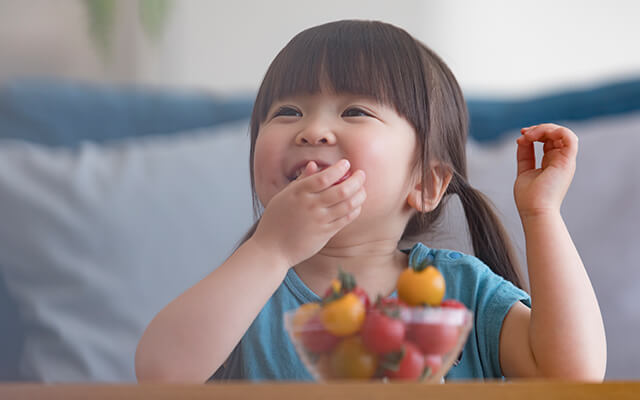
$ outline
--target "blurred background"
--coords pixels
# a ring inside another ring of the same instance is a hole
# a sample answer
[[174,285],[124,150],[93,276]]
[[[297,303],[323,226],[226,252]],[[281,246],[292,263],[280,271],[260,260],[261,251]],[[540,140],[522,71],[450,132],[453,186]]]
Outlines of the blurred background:
[[427,0],[369,1],[365,0],[287,1],[130,0],[0,0],[0,81],[20,76],[49,76],[104,82],[132,82],[168,86],[202,87],[221,92],[255,91],[268,65],[280,48],[300,30],[324,22],[343,18],[379,19],[401,26],[439,53],[453,70],[466,92],[474,94],[515,96],[542,92],[552,88],[584,85],[634,74],[640,70],[640,50],[638,52],[640,4],[632,0],[565,0],[516,1],[502,0],[467,1]]
[[[73,382],[134,382],[134,354],[139,338],[150,320],[162,307],[225,260],[253,221],[249,177],[248,119],[255,93],[271,60],[293,35],[310,26],[345,18],[384,20],[402,27],[439,53],[455,74],[464,90],[470,113],[469,171],[471,183],[492,199],[517,248],[525,275],[524,239],[512,192],[515,170],[514,142],[519,128],[546,121],[565,124],[581,137],[577,172],[561,210],[598,296],[607,333],[609,357],[607,379],[640,379],[640,346],[635,345],[640,319],[636,304],[640,285],[640,270],[637,266],[637,244],[640,232],[640,167],[636,161],[640,140],[640,2],[632,0],[466,0],[325,0],[321,1],[105,0],[0,0],[0,381]],[[431,246],[472,252],[459,203],[453,198],[435,235],[417,238]]]

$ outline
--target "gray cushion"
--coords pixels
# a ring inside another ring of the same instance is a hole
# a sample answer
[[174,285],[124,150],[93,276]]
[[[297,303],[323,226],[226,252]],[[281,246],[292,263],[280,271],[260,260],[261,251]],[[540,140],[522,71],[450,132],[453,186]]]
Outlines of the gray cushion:
[[[582,258],[599,301],[605,325],[608,347],[607,379],[640,379],[640,348],[635,337],[640,330],[640,315],[637,311],[636,300],[640,287],[640,270],[637,259],[636,248],[640,232],[640,168],[637,161],[640,144],[640,112],[576,122],[566,122],[580,138],[576,174],[562,206],[563,217]],[[468,152],[470,179],[473,185],[489,196],[501,214],[523,261],[525,245],[523,232],[513,197],[513,185],[516,174],[516,139],[520,132],[506,132],[502,140],[491,145],[471,143]],[[468,238],[457,234],[466,226],[461,208],[454,200],[445,221],[445,229],[432,239],[440,245],[465,251],[472,251]]]
[[227,126],[169,136],[126,140],[105,145],[85,143],[75,149],[51,148],[14,140],[0,140],[0,268],[24,331],[24,347],[19,355],[19,379],[51,382],[90,381],[122,382],[135,380],[133,360],[137,341],[151,318],[168,302],[223,262],[252,221],[248,163],[247,120]]

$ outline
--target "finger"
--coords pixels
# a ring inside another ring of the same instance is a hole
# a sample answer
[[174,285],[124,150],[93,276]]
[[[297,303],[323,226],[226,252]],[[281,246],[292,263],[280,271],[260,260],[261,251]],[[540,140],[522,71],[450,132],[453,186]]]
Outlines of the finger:
[[520,134],[524,134],[527,131],[537,126],[538,125],[531,125],[533,126],[525,127],[521,128],[520,132],[522,133]]
[[555,147],[555,141],[545,141],[544,144],[543,148],[543,152],[546,153],[554,149]]
[[349,214],[355,210],[361,207],[366,199],[366,193],[363,187],[358,192],[351,197],[333,206],[328,209],[329,213],[328,215],[330,219],[330,224],[340,219]]
[[529,170],[535,169],[535,162],[536,164],[534,144],[533,141],[528,140],[525,136],[521,136],[516,140],[517,144],[517,175]]
[[526,130],[523,135],[529,140],[534,141],[539,141],[543,142],[547,140],[562,140],[563,138],[567,138],[571,136],[575,136],[572,131],[565,127],[555,124],[550,123],[546,123],[531,127],[531,128]]
[[347,214],[335,220],[328,225],[328,228],[337,232],[356,219],[361,213],[362,207],[358,207]]
[[529,141],[537,141],[545,143],[544,151],[546,152],[557,148],[562,149],[566,156],[571,157],[575,157],[577,153],[578,139],[574,132],[567,128],[556,124],[543,124],[527,131],[522,135]]
[[547,140],[544,142],[543,151],[544,153],[548,153],[550,151],[560,149],[564,147],[565,147],[564,142],[561,140]]
[[351,197],[355,194],[362,188],[365,181],[365,173],[361,170],[357,170],[356,172],[344,181],[336,185],[334,185],[322,193],[322,197],[321,200],[328,206],[332,206]]
[[318,167],[316,162],[315,161],[311,161],[307,163],[307,164],[300,175],[297,179],[302,179],[312,175],[317,172],[319,168]]
[[311,192],[315,193],[320,192],[332,186],[337,181],[344,176],[350,167],[349,160],[343,159],[336,163],[306,179],[307,183],[307,189]]

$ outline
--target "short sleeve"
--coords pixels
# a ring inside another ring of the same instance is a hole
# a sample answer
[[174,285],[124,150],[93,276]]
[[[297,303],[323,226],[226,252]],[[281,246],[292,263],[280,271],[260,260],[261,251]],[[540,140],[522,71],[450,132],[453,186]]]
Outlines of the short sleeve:
[[504,319],[511,308],[518,300],[527,306],[531,307],[528,294],[489,270],[487,274],[481,274],[476,300],[475,313],[476,333],[478,337],[478,347],[480,359],[484,361],[484,369],[488,369],[488,376],[502,377],[503,373],[500,364],[500,336]]

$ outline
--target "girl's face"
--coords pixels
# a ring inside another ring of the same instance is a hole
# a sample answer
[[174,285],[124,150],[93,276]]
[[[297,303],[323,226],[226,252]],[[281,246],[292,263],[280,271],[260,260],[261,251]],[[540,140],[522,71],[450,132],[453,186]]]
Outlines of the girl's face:
[[409,191],[416,183],[412,180],[417,141],[414,128],[391,107],[378,103],[375,99],[349,94],[336,94],[327,90],[311,95],[297,95],[273,103],[264,122],[260,126],[255,145],[254,172],[256,193],[265,208],[271,199],[294,179],[296,169],[312,159],[322,168],[333,164],[344,157],[350,161],[352,171],[362,169],[366,175],[365,188],[367,197],[358,220],[374,221],[408,212],[406,200]]

